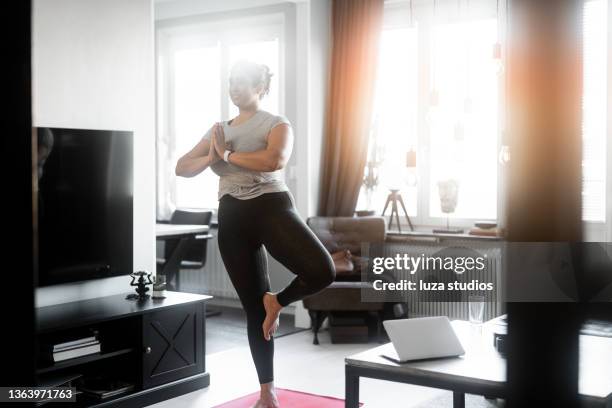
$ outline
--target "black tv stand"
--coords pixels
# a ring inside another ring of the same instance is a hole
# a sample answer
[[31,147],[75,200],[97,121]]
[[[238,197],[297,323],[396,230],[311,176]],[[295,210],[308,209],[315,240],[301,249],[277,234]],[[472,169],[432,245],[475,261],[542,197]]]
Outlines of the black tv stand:
[[[37,369],[38,384],[46,384],[54,377],[81,375],[83,379],[100,377],[114,381],[122,381],[134,386],[129,391],[103,399],[84,393],[78,394],[76,406],[97,407],[142,407],[209,386],[210,378],[205,366],[205,324],[206,302],[211,296],[168,291],[165,299],[127,300],[123,294],[37,308],[37,327],[39,350]],[[45,357],[49,349],[49,345],[82,337],[92,329],[98,330],[101,347],[101,352],[54,363]],[[44,407],[56,404],[47,402]]]

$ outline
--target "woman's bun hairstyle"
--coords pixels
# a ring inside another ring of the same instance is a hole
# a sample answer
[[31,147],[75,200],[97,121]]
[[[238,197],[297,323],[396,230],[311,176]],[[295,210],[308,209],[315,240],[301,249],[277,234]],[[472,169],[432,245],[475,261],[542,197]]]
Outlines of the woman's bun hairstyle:
[[260,95],[260,99],[262,98],[269,93],[270,87],[271,79],[273,75],[270,71],[270,69],[267,65],[263,64],[259,64],[259,66],[261,70],[261,82],[259,82],[263,84],[263,90],[261,94]]
[[261,64],[246,60],[239,60],[232,66],[232,71],[239,70],[247,75],[251,79],[252,87],[262,86],[262,91],[260,94],[260,100],[269,93],[271,79],[273,75],[267,65]]

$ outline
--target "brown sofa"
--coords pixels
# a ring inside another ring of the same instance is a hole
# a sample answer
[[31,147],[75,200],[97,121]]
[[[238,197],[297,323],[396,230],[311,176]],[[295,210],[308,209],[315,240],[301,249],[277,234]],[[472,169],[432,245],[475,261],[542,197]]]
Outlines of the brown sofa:
[[371,290],[371,284],[361,281],[362,268],[367,266],[366,259],[361,256],[361,244],[366,242],[373,243],[383,243],[386,238],[386,226],[384,218],[380,216],[369,216],[365,217],[309,217],[306,222],[331,254],[348,249],[351,253],[354,266],[354,270],[349,272],[337,272],[335,281],[328,287],[322,291],[303,300],[304,306],[308,311],[312,321],[312,329],[314,333],[313,344],[319,344],[318,337],[318,332],[325,318],[336,312],[356,312],[373,313],[377,314],[377,327],[379,341],[386,306],[394,306],[383,302],[361,302],[362,289]]

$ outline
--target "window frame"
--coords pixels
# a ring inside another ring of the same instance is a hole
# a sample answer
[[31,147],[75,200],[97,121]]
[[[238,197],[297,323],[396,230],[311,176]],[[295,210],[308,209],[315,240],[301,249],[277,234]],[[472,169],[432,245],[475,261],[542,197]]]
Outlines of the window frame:
[[[429,39],[433,12],[432,4],[425,0],[413,0],[412,2],[400,1],[385,2],[384,29],[410,26],[410,11],[412,3],[412,20],[428,28],[419,28],[418,34],[419,50],[419,87],[426,88],[419,91],[418,121],[422,123],[424,106],[422,101],[429,89],[429,66],[423,67],[422,61],[428,61],[428,49],[424,46]],[[606,174],[605,205],[604,221],[582,220],[585,240],[607,242],[612,238],[612,224],[609,219],[612,212],[612,132],[612,70],[608,69],[607,102],[606,157],[605,169]],[[435,227],[445,224],[445,218],[423,216],[429,213],[429,197],[428,146],[427,127],[423,124],[418,126],[419,150],[419,178],[417,208],[417,216],[411,216],[414,226]],[[478,18],[497,15],[499,42],[506,44],[506,27],[508,19],[505,0],[471,0],[471,4],[476,6],[471,8],[467,18]],[[497,220],[492,220],[503,226],[506,214],[505,206],[507,185],[507,168],[498,164],[497,178],[498,182],[497,195]],[[508,143],[504,139],[507,118],[506,111],[506,90],[505,73],[499,77],[501,82],[499,89],[498,152]],[[437,0],[438,7],[436,19],[438,23],[452,21],[458,12],[457,3],[451,0]],[[607,0],[607,33],[608,45],[612,44],[612,2]],[[452,218],[451,224],[456,227],[472,227],[474,219]],[[502,63],[507,67],[506,47],[502,45]],[[607,53],[608,66],[612,66],[612,52]],[[409,229],[406,221],[400,217],[402,229]],[[425,150],[420,146],[426,146]]]
[[[612,238],[612,223],[610,223],[610,214],[612,214],[612,177],[612,69],[612,52],[609,51],[612,44],[612,2],[607,0],[607,40],[608,46],[607,63],[608,67],[607,72],[607,114],[605,168],[606,178],[604,195],[605,194],[604,221],[582,220],[583,226],[583,240],[595,242],[609,242]],[[591,0],[582,0],[586,3]]]
[[[456,1],[438,1],[435,17],[430,3],[415,1],[411,11],[410,3],[404,2],[385,3],[383,30],[411,27],[411,20],[417,31],[418,88],[417,103],[417,175],[418,179],[417,190],[417,215],[409,216],[414,227],[435,227],[446,226],[447,218],[431,216],[429,212],[430,206],[430,182],[429,161],[430,146],[429,129],[426,118],[428,109],[427,102],[430,90],[431,58],[429,47],[434,24],[441,24],[462,21],[479,20],[485,18],[497,18],[498,40],[504,45],[506,38],[505,28],[506,20],[504,2],[500,1],[498,10],[496,1],[472,0],[470,9],[459,9]],[[475,221],[494,221],[501,225],[505,216],[504,201],[505,182],[504,167],[498,163],[497,168],[496,219],[451,217],[450,222],[452,227],[468,228],[473,227]],[[503,135],[505,124],[505,80],[506,76],[505,72],[498,75],[498,119],[496,141],[498,153],[504,144]],[[409,230],[408,223],[400,210],[400,225],[403,230]],[[502,47],[502,64],[506,66],[506,47]],[[374,209],[378,212],[383,209]],[[389,219],[388,213],[384,216]]]

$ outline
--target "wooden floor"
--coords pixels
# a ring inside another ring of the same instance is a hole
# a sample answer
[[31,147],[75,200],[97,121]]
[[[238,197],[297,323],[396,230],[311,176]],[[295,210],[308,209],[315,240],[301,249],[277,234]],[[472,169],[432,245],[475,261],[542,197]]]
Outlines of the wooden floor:
[[[275,341],[275,381],[277,387],[290,389],[322,395],[344,398],[344,357],[374,347],[377,343],[351,345],[347,344],[331,344],[328,333],[325,329],[320,336],[321,345],[316,346],[312,344],[312,335],[308,330],[281,337]],[[150,406],[154,408],[209,408],[256,391],[259,387],[255,370],[248,347],[237,342],[236,346],[222,351],[207,354],[206,363],[211,376],[211,385],[207,388]],[[444,395],[447,391],[367,379],[361,379],[361,401],[365,403],[364,408],[374,408],[413,407]]]

